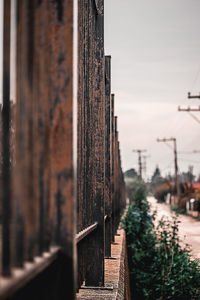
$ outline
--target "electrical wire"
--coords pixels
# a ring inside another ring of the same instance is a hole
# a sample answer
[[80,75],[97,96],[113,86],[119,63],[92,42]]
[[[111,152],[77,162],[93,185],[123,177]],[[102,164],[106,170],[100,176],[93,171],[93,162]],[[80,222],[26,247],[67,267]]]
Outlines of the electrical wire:
[[200,119],[197,118],[194,114],[189,111],[188,112],[188,113],[194,120],[200,124]]
[[173,150],[174,150],[174,148],[166,142],[163,143],[169,148]]
[[189,162],[196,163],[200,164],[200,161],[196,161],[188,159],[181,159],[181,161]]

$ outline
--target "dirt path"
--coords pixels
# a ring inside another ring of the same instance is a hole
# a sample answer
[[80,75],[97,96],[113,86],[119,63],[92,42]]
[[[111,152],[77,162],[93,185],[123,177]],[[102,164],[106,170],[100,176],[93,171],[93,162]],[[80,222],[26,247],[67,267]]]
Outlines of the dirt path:
[[[189,244],[191,247],[192,251],[192,255],[196,258],[200,259],[200,222],[189,216],[179,215],[179,219],[181,222],[179,226],[180,236],[181,240],[185,243]],[[157,210],[157,219],[161,219],[162,216],[166,216],[168,217],[172,216],[172,212],[170,210],[170,206],[163,204],[157,203],[157,200],[153,197],[148,197],[148,200],[151,206],[151,211]]]

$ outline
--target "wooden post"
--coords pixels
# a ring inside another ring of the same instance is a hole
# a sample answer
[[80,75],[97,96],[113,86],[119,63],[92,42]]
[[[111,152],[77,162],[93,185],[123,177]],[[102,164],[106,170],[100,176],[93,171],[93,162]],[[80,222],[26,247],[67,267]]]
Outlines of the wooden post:
[[75,299],[75,256],[75,224],[76,226],[75,212],[76,206],[74,194],[73,169],[73,0],[53,1],[48,0],[50,15],[50,25],[49,29],[51,49],[51,85],[50,89],[51,107],[50,119],[51,135],[50,139],[51,167],[50,220],[52,220],[55,235],[54,242],[62,247],[62,268],[63,272],[62,277],[63,286],[61,287],[65,298]]
[[111,183],[112,201],[112,242],[114,242],[115,230],[116,217],[115,212],[115,205],[116,207],[115,200],[115,125],[114,108],[114,104],[115,96],[113,93],[111,96],[111,130],[112,134],[111,139],[111,163],[112,167],[111,176]]
[[107,257],[111,257],[111,251],[112,229],[112,209],[111,186],[111,57],[106,55],[105,60],[105,213],[106,217],[105,224],[105,256]]
[[78,135],[79,139],[78,143],[80,158],[78,161],[78,183],[80,176],[84,176],[80,180],[80,185],[78,188],[78,201],[79,223],[78,228],[82,229],[98,221],[97,228],[88,239],[87,246],[87,251],[84,251],[84,258],[86,267],[85,274],[85,283],[89,286],[104,286],[104,128],[105,109],[104,96],[104,19],[103,15],[104,11],[104,0],[89,1],[81,0],[79,2],[79,91],[78,102],[79,122],[80,126]]
[[15,179],[15,199],[16,205],[15,209],[16,237],[16,265],[21,268],[25,260],[33,260],[35,255],[41,254],[49,249],[50,245],[56,245],[61,247],[59,276],[63,279],[59,281],[58,294],[70,299],[75,299],[75,258],[75,205],[73,171],[73,86],[73,0],[53,1],[49,0],[39,1],[19,1],[17,3],[17,81],[16,126],[16,156]]
[[11,19],[11,0],[4,0],[4,11],[3,34],[3,99],[2,122],[2,156],[3,160],[2,169],[2,274],[6,276],[11,275],[10,244],[10,233],[11,211],[11,181],[10,168],[11,170],[10,161],[10,103],[10,41]]

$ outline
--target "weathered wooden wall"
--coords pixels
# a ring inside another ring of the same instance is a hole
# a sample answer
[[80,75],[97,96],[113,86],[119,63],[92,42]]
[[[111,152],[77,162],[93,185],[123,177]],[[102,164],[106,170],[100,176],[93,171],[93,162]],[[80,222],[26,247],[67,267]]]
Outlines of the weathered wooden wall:
[[[1,178],[2,252],[1,258],[0,299],[53,299],[75,299],[75,293],[82,286],[104,287],[104,258],[112,258],[111,246],[118,227],[122,210],[125,204],[125,193],[118,138],[117,121],[114,111],[114,95],[111,95],[111,56],[104,56],[104,0],[78,0],[78,43],[77,144],[77,171],[73,163],[74,152],[73,143],[73,105],[73,88],[74,75],[73,70],[73,45],[74,0],[17,0],[16,92],[16,101],[12,106],[10,100],[10,23],[11,1],[4,0],[4,47],[2,124],[1,133],[2,147]],[[76,267],[76,252],[78,256],[78,271]],[[77,188],[77,198],[74,192]]]

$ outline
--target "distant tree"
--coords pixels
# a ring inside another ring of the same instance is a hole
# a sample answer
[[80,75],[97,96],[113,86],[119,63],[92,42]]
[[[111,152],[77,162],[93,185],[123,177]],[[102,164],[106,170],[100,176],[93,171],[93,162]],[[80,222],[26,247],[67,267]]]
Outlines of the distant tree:
[[124,176],[127,178],[134,178],[138,177],[138,175],[135,169],[133,168],[128,170],[124,173]]
[[200,175],[199,173],[197,180],[197,182],[200,182]]
[[195,181],[195,176],[193,174],[193,166],[189,166],[188,168],[188,172],[182,172],[180,175],[181,182],[182,180],[183,182],[186,181],[192,182]]
[[154,182],[160,179],[161,179],[161,172],[158,165],[157,165],[153,174],[151,181]]

